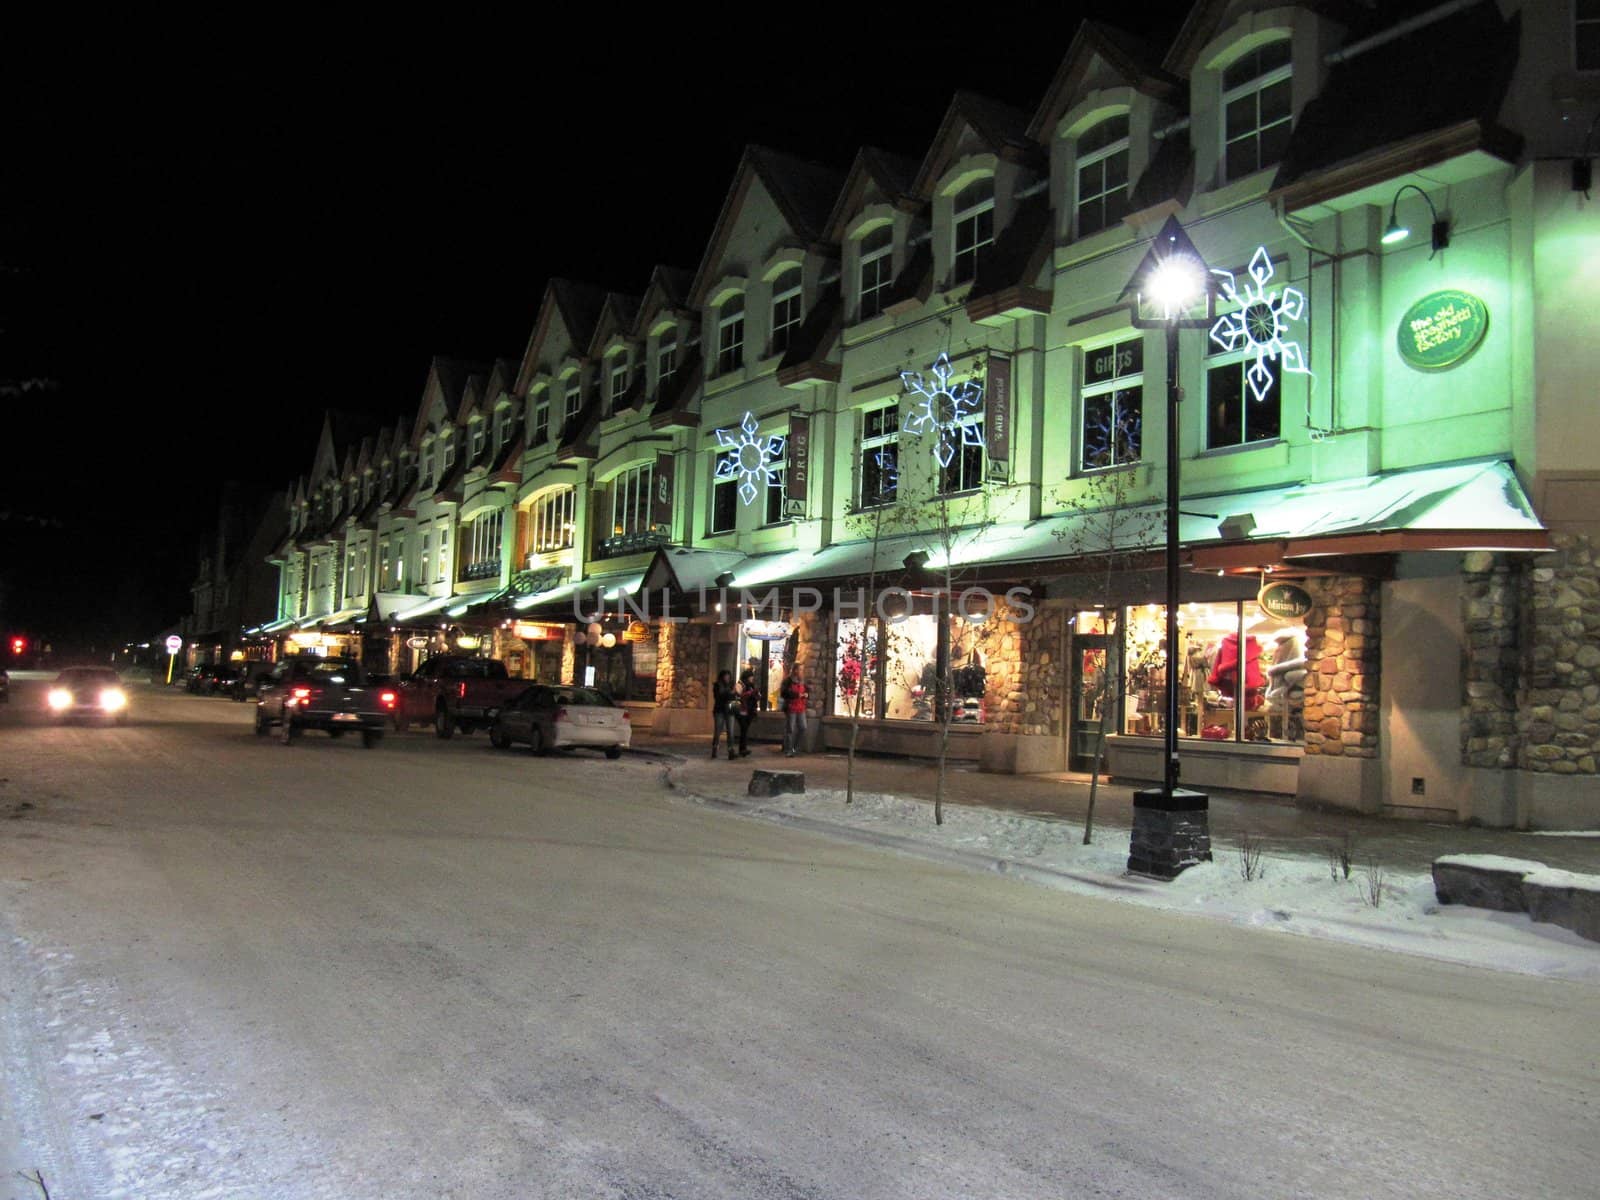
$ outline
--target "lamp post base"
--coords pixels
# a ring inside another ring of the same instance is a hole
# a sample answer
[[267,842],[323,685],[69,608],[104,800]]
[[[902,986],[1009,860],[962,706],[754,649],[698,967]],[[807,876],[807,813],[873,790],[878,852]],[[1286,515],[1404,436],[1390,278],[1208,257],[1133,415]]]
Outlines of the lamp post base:
[[1170,881],[1196,863],[1212,861],[1208,816],[1209,799],[1207,794],[1180,788],[1168,792],[1165,788],[1151,788],[1134,792],[1134,814],[1127,870],[1133,873]]

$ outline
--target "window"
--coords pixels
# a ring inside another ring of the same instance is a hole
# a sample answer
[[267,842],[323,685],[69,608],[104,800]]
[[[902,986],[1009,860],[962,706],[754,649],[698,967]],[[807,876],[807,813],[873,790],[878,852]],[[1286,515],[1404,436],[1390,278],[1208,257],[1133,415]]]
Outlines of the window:
[[386,497],[390,494],[394,476],[394,465],[390,462],[385,462],[382,467],[381,474],[381,491]]
[[348,486],[349,508],[352,511],[358,507],[360,500],[360,485],[358,480],[351,479]]
[[575,489],[569,487],[547,494],[534,502],[532,514],[532,554],[549,554],[572,548],[574,541],[574,521]]
[[634,534],[648,533],[651,529],[651,511],[653,464],[647,463],[624,471],[611,482],[611,529],[613,537],[623,537]]
[[869,231],[860,241],[860,259],[858,316],[862,321],[877,315],[882,311],[892,280],[893,227],[886,224]]
[[860,493],[857,507],[864,508],[891,503],[896,499],[898,484],[898,465],[899,417],[898,401],[863,411],[860,447]]
[[579,375],[574,375],[565,392],[563,436],[568,435],[582,407],[583,397],[581,379]]
[[1084,354],[1081,421],[1080,466],[1085,471],[1120,466],[1141,461],[1143,338],[1135,337],[1113,344],[1087,349]]
[[967,283],[975,278],[979,252],[994,242],[994,195],[992,179],[982,179],[968,186],[956,196],[954,202],[952,284]]
[[450,566],[450,527],[447,522],[438,527],[437,581],[443,581],[447,579]]
[[406,555],[407,551],[406,539],[403,535],[397,537],[395,543],[393,551],[394,557],[394,572],[393,583],[396,590],[402,590],[404,584]]
[[769,526],[785,522],[784,503],[786,492],[787,464],[784,450],[780,448],[775,456],[769,460],[769,465],[765,493],[765,504],[764,523]]
[[718,373],[723,374],[739,369],[743,364],[744,336],[744,298],[740,295],[735,295],[726,300],[718,311]]
[[353,546],[348,546],[346,553],[346,573],[344,591],[345,598],[353,597],[361,592],[357,571],[358,557],[357,549]]
[[431,552],[432,540],[431,531],[424,531],[421,539],[419,564],[418,581],[425,583],[431,578],[430,569],[432,558]]
[[1287,147],[1292,121],[1291,43],[1285,38],[1248,51],[1223,72],[1224,162],[1226,180],[1235,180],[1278,163]]
[[447,432],[440,437],[441,455],[440,473],[441,477],[449,471],[454,461],[455,453],[455,439]]
[[421,486],[426,487],[431,486],[433,479],[434,446],[431,440],[424,442],[420,458],[420,471],[419,482]]
[[1281,401],[1279,372],[1275,367],[1269,368],[1271,383],[1260,400],[1246,378],[1246,372],[1254,363],[1254,355],[1224,354],[1207,359],[1206,386],[1207,422],[1206,448],[1220,448],[1276,439],[1281,435]]
[[497,577],[500,573],[503,548],[504,511],[498,509],[480,514],[465,527],[462,548],[463,558],[461,578],[469,580]]
[[630,382],[630,371],[628,358],[625,351],[613,357],[610,373],[610,414],[615,415],[622,410]]
[[964,415],[960,419],[961,430],[970,432],[951,431],[949,436],[953,453],[948,465],[940,467],[939,494],[947,495],[979,489],[983,480],[984,454],[984,415],[981,409],[974,413]]
[[1576,69],[1580,71],[1600,70],[1600,0],[1575,0],[1575,35],[1574,48]]
[[378,586],[380,590],[390,587],[392,568],[391,547],[390,542],[386,539],[380,539],[378,552],[379,568]]
[[474,462],[478,461],[487,443],[487,428],[481,420],[474,420],[471,425],[469,461]]
[[675,340],[663,340],[658,349],[656,358],[657,378],[657,389],[664,387],[677,371],[677,344]]
[[1122,219],[1129,209],[1129,117],[1124,114],[1103,121],[1087,130],[1077,141],[1076,236],[1084,237],[1109,227]]
[[496,415],[496,447],[502,449],[507,445],[510,439],[512,422],[514,413],[511,405],[507,404],[498,409]]
[[549,437],[549,426],[550,404],[548,395],[542,392],[535,403],[533,409],[532,445],[537,446],[545,444]]
[[773,283],[771,354],[781,354],[787,352],[793,337],[799,330],[802,318],[801,293],[802,274],[800,268],[792,268],[779,276]]
[[737,524],[738,494],[739,477],[734,468],[737,462],[737,453],[731,450],[717,452],[714,460],[716,469],[713,473],[709,532],[720,533],[733,531]]

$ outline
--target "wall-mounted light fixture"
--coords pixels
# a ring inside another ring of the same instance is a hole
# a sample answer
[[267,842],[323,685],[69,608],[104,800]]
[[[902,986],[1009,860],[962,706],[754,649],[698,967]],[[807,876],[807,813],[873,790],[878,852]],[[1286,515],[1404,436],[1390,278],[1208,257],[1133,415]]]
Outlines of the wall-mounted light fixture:
[[1257,524],[1252,514],[1247,512],[1232,515],[1222,520],[1218,527],[1220,536],[1227,540],[1237,540],[1249,537]]
[[1399,222],[1397,212],[1399,198],[1408,190],[1415,191],[1428,205],[1432,219],[1431,236],[1432,255],[1449,246],[1450,227],[1448,219],[1441,219],[1432,201],[1421,188],[1413,184],[1406,184],[1397,190],[1393,199],[1387,225],[1381,240],[1384,245],[1394,245],[1407,239],[1410,235],[1410,229]]

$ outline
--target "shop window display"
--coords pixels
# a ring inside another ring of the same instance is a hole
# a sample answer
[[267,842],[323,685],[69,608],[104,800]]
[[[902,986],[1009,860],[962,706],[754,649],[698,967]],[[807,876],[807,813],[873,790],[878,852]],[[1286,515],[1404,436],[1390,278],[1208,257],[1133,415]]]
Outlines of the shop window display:
[[838,623],[837,654],[835,668],[835,693],[832,711],[837,715],[852,716],[856,714],[856,703],[859,696],[860,715],[869,718],[877,716],[877,680],[880,668],[878,622],[861,619],[845,619]]
[[787,637],[755,637],[746,632],[743,637],[739,673],[748,671],[752,674],[755,687],[763,699],[763,708],[768,711],[779,711],[779,691],[788,666],[789,643]]
[[[1267,616],[1250,603],[1183,604],[1179,614],[1179,736],[1208,741],[1303,742],[1303,684],[1306,672],[1304,624]],[[1156,737],[1164,733],[1166,700],[1165,609],[1157,604],[1129,610],[1123,647],[1125,658],[1124,733]]]
[[941,619],[931,614],[913,614],[901,620],[881,623],[847,619],[839,622],[834,705],[834,715],[852,715],[857,691],[861,690],[862,715],[876,717],[879,680],[874,676],[881,665],[882,716],[889,720],[938,721],[941,678],[947,667],[953,723],[981,723],[984,719],[984,695],[987,679],[985,643],[994,623],[987,621],[974,623],[958,615],[945,620],[946,636],[941,638]]

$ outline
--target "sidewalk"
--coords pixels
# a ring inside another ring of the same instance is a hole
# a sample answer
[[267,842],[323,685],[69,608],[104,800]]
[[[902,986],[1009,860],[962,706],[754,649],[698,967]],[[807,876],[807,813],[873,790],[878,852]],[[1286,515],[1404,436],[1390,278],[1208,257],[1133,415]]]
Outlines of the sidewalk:
[[[1492,854],[1536,860],[1568,870],[1600,873],[1600,837],[1561,836],[1397,820],[1302,806],[1289,799],[1214,791],[1210,793],[1210,827],[1214,845],[1234,846],[1242,833],[1257,836],[1269,851],[1320,858],[1348,832],[1362,861],[1375,859],[1394,870],[1424,872],[1443,854]],[[760,744],[745,760],[709,759],[709,738],[659,739],[641,731],[634,738],[635,749],[682,757],[682,764],[670,767],[673,783],[696,796],[731,801],[744,800],[753,767],[803,770],[809,792],[844,788],[847,762],[844,753],[817,753],[786,760],[775,746]],[[1067,774],[1022,776],[984,773],[967,764],[949,765],[944,796],[947,804],[981,807],[1064,821],[1080,839],[1090,791],[1087,777]],[[932,800],[936,788],[937,766],[920,760],[858,755],[855,768],[857,793],[881,793]],[[1132,826],[1132,787],[1101,783],[1096,797],[1096,829],[1127,831]]]

